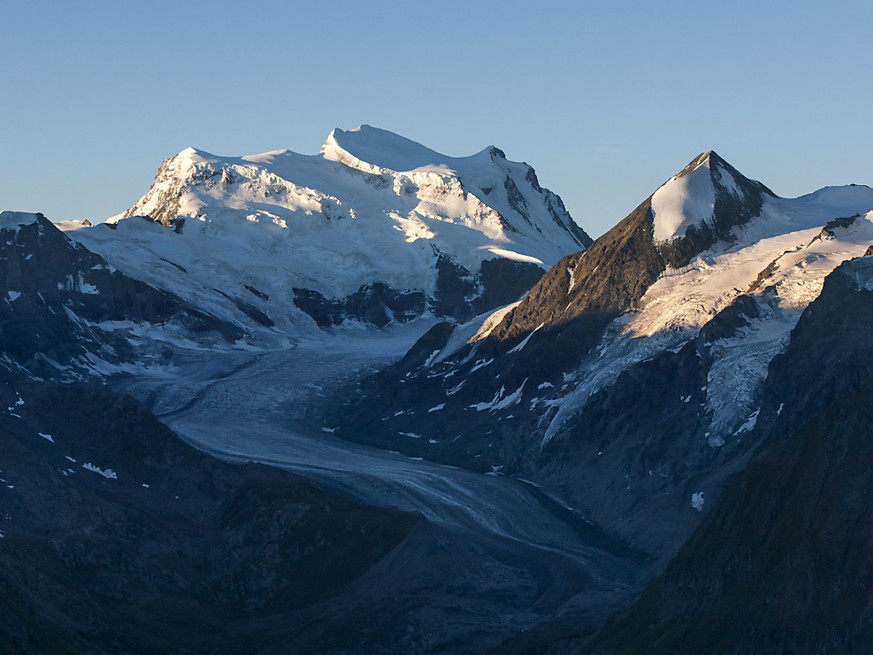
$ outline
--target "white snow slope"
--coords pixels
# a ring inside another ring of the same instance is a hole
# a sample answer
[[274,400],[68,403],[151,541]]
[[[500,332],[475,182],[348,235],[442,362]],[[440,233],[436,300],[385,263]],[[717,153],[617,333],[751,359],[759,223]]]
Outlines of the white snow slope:
[[[312,322],[292,304],[293,288],[311,289],[329,298],[344,298],[365,284],[380,282],[398,290],[435,291],[437,258],[442,252],[475,274],[484,259],[504,258],[534,263],[547,268],[564,255],[583,249],[586,236],[575,224],[556,195],[540,187],[529,165],[509,161],[494,147],[465,158],[447,157],[403,137],[366,125],[352,131],[333,130],[318,155],[301,155],[285,150],[244,157],[219,157],[189,148],[162,163],[152,188],[120,218],[67,233],[126,273],[174,293],[219,316],[245,322],[245,315],[222,293],[250,304],[274,319],[277,332],[295,332]],[[169,227],[178,216],[186,220],[180,231]],[[142,219],[147,215],[163,224]]]
[[[712,180],[711,169],[713,165],[709,157],[704,156],[691,171],[684,175],[675,176],[663,185],[653,194],[651,202],[653,217],[653,236],[656,242],[673,240],[684,235],[689,227],[712,220],[715,202],[715,191]],[[726,187],[736,189],[730,173],[715,164],[723,182],[727,182]]]

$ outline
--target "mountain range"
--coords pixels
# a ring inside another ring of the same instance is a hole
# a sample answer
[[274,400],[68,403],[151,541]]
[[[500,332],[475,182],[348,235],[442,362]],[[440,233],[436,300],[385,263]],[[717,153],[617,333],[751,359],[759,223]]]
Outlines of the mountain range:
[[873,188],[861,185],[824,188],[796,199],[781,198],[710,150],[696,157],[604,235],[592,241],[527,164],[512,162],[495,146],[465,158],[448,157],[382,129],[333,130],[316,156],[279,151],[244,157],[219,157],[190,148],[163,162],[149,191],[125,212],[98,225],[54,224],[38,213],[0,213],[0,354],[5,520],[0,526],[5,588],[0,614],[12,652],[497,652],[866,652],[871,642],[864,497],[872,479],[861,464],[869,428],[869,316],[873,286]]

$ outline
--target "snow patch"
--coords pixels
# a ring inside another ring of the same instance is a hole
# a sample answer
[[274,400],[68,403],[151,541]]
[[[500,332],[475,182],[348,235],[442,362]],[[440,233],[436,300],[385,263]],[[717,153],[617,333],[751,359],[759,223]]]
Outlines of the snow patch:
[[499,257],[519,262],[535,264],[542,267],[544,266],[544,262],[538,258],[531,256],[500,248],[490,247],[486,249],[491,253]]
[[543,327],[545,323],[543,322],[532,331],[518,344],[507,352],[510,354],[514,353],[519,352],[524,349],[524,348],[537,331]]
[[446,395],[449,396],[456,394],[463,387],[466,382],[466,380],[464,380],[454,387],[450,389],[446,390]]
[[476,332],[474,336],[467,341],[468,344],[472,344],[488,337],[498,325],[502,322],[506,315],[521,303],[521,300],[496,310],[485,318],[481,325],[480,329]]
[[739,435],[740,433],[747,432],[751,431],[756,425],[760,409],[758,409],[735,431],[734,435]]
[[441,350],[440,349],[436,349],[429,355],[424,364],[425,368],[429,368],[436,357],[440,354]]
[[491,401],[486,403],[482,402],[471,405],[469,407],[478,411],[495,411],[505,409],[520,402],[524,388],[528,379],[526,377],[520,387],[509,395],[505,395],[505,387],[503,386],[497,391]]
[[84,277],[82,272],[80,271],[77,276],[77,287],[78,291],[84,294],[91,295],[95,295],[99,294],[99,289],[95,285],[85,282]]
[[471,374],[478,370],[487,366],[494,362],[493,358],[488,359],[484,359],[478,360],[468,373]]
[[105,470],[89,462],[82,464],[82,468],[91,471],[100,475],[105,478],[110,479],[117,479],[117,474],[111,469],[107,468]]

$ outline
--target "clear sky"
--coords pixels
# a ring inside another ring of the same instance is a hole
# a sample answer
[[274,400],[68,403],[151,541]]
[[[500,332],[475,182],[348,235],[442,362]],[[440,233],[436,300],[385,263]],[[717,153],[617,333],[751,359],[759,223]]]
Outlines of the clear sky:
[[0,0],[0,208],[43,212],[52,219],[103,218],[126,209],[147,190],[161,161],[190,145],[221,155],[241,155],[282,148],[315,154],[332,127],[347,129],[366,123],[394,131],[449,155],[467,155],[493,144],[536,167],[541,183],[560,194],[576,220],[595,236],[611,226],[702,150],[714,149],[746,175],[761,180],[782,196],[797,196],[828,184],[873,183],[873,53],[873,2],[685,1],[531,2],[473,0],[430,2],[225,2],[23,2]]

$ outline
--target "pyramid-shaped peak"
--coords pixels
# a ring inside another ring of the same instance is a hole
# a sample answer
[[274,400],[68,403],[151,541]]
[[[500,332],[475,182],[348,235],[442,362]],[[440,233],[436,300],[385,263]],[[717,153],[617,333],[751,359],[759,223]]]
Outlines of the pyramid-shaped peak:
[[709,150],[699,154],[694,158],[677,174],[670,181],[682,178],[699,169],[703,168],[708,169],[713,184],[737,192],[738,186],[747,190],[755,189],[771,196],[776,195],[760,182],[748,178],[739,171],[722,157],[714,150]]
[[709,150],[699,154],[690,161],[675,177],[680,177],[689,173],[701,167],[706,167],[711,169],[720,165],[734,169],[722,158],[721,158],[715,150]]
[[696,234],[695,240],[711,244],[716,239],[725,238],[732,227],[747,222],[760,211],[763,196],[773,196],[772,192],[762,184],[746,177],[713,150],[709,150],[698,155],[680,172],[659,188],[651,198],[655,242],[668,242],[687,235],[690,229]]

